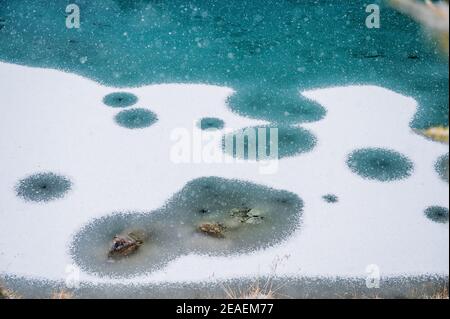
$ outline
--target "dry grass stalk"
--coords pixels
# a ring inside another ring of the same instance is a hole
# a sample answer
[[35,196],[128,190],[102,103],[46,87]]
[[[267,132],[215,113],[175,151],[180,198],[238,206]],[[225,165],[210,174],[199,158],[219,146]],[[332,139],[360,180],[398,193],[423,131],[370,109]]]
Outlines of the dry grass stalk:
[[227,299],[272,299],[289,298],[289,296],[286,296],[280,293],[280,290],[287,284],[277,285],[276,287],[274,282],[277,277],[276,274],[278,268],[280,264],[288,260],[290,256],[288,255],[281,257],[277,257],[272,264],[271,269],[271,273],[267,279],[262,283],[260,278],[258,278],[247,288],[232,289],[231,287],[223,287]]
[[428,29],[432,31],[439,42],[442,49],[448,57],[449,51],[449,6],[448,1],[443,1],[433,2],[430,0],[421,1],[417,0],[390,0],[390,4],[401,12],[409,16]]
[[57,292],[52,293],[51,299],[73,299],[73,294],[69,292],[64,290],[61,290]]
[[0,285],[0,299],[21,299],[21,296],[18,294],[12,291],[7,289]]

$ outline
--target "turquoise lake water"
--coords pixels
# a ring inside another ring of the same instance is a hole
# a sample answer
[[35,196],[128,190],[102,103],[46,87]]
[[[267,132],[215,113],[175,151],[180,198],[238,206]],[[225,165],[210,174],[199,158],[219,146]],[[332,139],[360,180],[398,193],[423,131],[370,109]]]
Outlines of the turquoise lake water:
[[[419,26],[408,18],[385,6],[383,1],[370,1],[381,5],[381,29],[368,29],[365,25],[365,1],[306,0],[256,1],[234,0],[223,1],[215,0],[170,1],[144,0],[129,1],[123,0],[32,1],[22,0],[0,0],[0,60],[19,64],[58,69],[82,75],[106,85],[117,87],[134,87],[157,83],[203,83],[230,86],[238,92],[229,100],[229,108],[241,115],[287,124],[315,121],[323,117],[324,113],[320,106],[298,97],[298,90],[353,84],[370,84],[382,86],[417,99],[421,108],[411,124],[413,128],[424,128],[434,125],[448,125],[448,62],[441,57]],[[68,30],[65,25],[67,3],[77,3],[81,11],[81,28]]]

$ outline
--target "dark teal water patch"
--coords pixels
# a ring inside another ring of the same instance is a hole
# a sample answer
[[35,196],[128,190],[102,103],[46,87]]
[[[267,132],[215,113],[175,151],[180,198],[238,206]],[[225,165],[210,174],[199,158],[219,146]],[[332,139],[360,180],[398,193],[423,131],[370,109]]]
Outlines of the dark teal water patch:
[[446,181],[448,184],[449,180],[449,154],[447,154],[442,156],[436,161],[435,168],[442,180]]
[[433,207],[429,207],[425,210],[425,214],[427,218],[437,223],[441,223],[443,224],[448,223],[449,219],[449,210],[446,208],[438,206],[431,206]]
[[312,102],[299,98],[298,91],[314,88],[355,84],[379,85],[417,99],[420,107],[411,125],[418,130],[432,126],[448,126],[448,60],[440,57],[433,44],[429,45],[419,25],[387,6],[385,1],[377,0],[371,1],[381,5],[383,26],[379,29],[368,29],[365,25],[367,1],[265,0],[215,0],[167,1],[79,0],[81,15],[81,29],[69,29],[65,27],[65,8],[68,2],[63,0],[41,1],[23,0],[1,0],[0,7],[1,26],[0,31],[0,60],[20,64],[58,69],[79,74],[109,86],[120,87],[134,87],[158,83],[202,83],[233,87],[238,92],[230,100],[230,108],[240,114],[258,118],[267,118],[284,124],[320,119],[323,112]]
[[364,178],[386,182],[403,179],[409,177],[413,170],[414,165],[407,157],[395,151],[386,149],[374,148],[367,148],[354,151],[348,156],[347,163],[348,167],[355,173]]
[[20,180],[15,189],[18,196],[27,201],[38,202],[46,202],[62,198],[71,189],[72,185],[71,181],[67,178],[53,173],[48,172],[46,173],[40,173],[32,175],[24,179]]
[[330,203],[337,203],[339,200],[338,196],[337,196],[333,194],[327,194],[322,197],[323,198],[325,202]]
[[[294,156],[311,151],[316,146],[316,138],[312,133],[305,129],[291,126],[261,126],[257,127],[250,127],[238,130],[227,134],[223,137],[222,146],[224,152],[236,158],[258,160],[265,159],[269,156],[275,159],[274,146],[277,145],[278,153],[278,159]],[[272,135],[272,130],[278,130],[277,140]]]
[[130,93],[122,92],[117,92],[106,95],[103,100],[103,103],[109,106],[116,108],[122,108],[130,106],[135,104],[138,100],[138,98],[134,95]]
[[122,111],[116,115],[115,119],[116,123],[123,127],[130,129],[140,129],[148,127],[154,124],[157,120],[156,114],[146,109],[137,108],[133,109]]
[[[193,180],[177,193],[161,208],[155,211],[144,213],[117,213],[94,220],[80,230],[76,235],[71,246],[71,253],[75,261],[82,269],[100,276],[128,277],[152,271],[165,265],[170,261],[184,255],[192,253],[204,255],[221,256],[250,252],[280,243],[293,233],[301,224],[302,201],[296,194],[242,181],[210,177]],[[106,257],[114,235],[126,233],[130,231],[139,231],[147,234],[148,238],[136,253],[125,258],[112,262]],[[210,236],[199,231],[199,227],[206,224],[215,224],[223,226],[223,236]]]
[[325,116],[326,112],[324,108],[318,104],[300,96],[299,88],[288,89],[274,88],[268,88],[264,90],[257,87],[246,87],[241,89],[228,99],[228,105],[233,111],[241,115],[258,119],[265,120],[276,123],[286,123],[290,124],[317,121],[321,119]]
[[223,120],[216,118],[203,118],[199,121],[198,125],[201,130],[219,130],[223,129],[225,124]]

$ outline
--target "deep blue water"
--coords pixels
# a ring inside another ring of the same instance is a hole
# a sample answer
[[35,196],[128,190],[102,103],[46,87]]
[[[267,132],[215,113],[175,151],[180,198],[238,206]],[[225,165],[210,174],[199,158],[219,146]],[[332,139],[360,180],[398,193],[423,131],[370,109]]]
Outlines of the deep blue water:
[[[149,0],[84,0],[62,1],[0,0],[0,60],[25,65],[54,68],[76,73],[107,85],[118,87],[139,86],[156,83],[204,83],[230,86],[238,92],[229,102],[232,110],[243,115],[288,124],[321,119],[322,114],[318,106],[298,96],[297,89],[302,89],[351,84],[368,84],[379,85],[416,98],[420,104],[420,110],[411,125],[415,128],[424,128],[433,125],[448,125],[448,63],[436,51],[436,47],[426,39],[420,27],[408,18],[385,6],[383,1],[371,1],[382,5],[380,29],[366,29],[365,1],[311,0],[211,0],[171,1]],[[81,10],[81,29],[67,29],[65,25],[65,8],[68,3],[77,3]]]

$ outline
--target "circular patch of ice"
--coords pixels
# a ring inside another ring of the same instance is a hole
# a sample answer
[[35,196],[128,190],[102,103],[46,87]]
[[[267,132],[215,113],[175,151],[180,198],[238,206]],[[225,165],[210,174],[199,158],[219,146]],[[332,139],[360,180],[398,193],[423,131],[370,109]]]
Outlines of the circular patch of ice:
[[16,195],[27,201],[40,202],[46,202],[62,198],[72,187],[71,181],[67,178],[50,172],[42,173],[35,174],[19,181],[16,187]]
[[395,151],[386,149],[376,148],[366,148],[364,149],[360,149],[353,152],[348,156],[347,163],[348,167],[355,173],[364,178],[385,182],[403,179],[409,177],[413,170],[414,165],[407,157]]
[[437,223],[444,223],[442,224],[448,223],[449,219],[449,210],[446,208],[438,206],[432,206],[430,207],[429,207],[425,210],[425,214],[427,218]]
[[136,108],[137,109],[126,110],[121,112],[116,115],[115,120],[117,124],[123,127],[131,129],[140,129],[148,127],[155,123],[157,120],[156,114],[146,109]]
[[138,100],[138,98],[133,94],[125,92],[117,92],[106,95],[103,99],[103,103],[111,107],[118,108],[122,108],[131,106],[135,104]]

